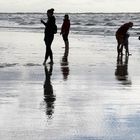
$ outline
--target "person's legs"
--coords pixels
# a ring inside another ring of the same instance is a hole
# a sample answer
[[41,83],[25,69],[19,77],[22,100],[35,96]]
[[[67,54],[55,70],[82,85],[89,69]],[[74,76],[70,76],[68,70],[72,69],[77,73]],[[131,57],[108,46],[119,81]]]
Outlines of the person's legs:
[[119,56],[120,50],[120,44],[118,42],[117,48],[117,52]]
[[129,52],[128,47],[129,46],[125,45],[126,53],[125,51],[126,55],[129,55]]
[[118,43],[117,50],[119,56],[120,54],[123,55],[123,43],[120,43],[118,40]]
[[51,63],[53,63],[53,52],[52,54],[51,46],[54,36],[51,36],[45,39],[46,49],[45,59],[43,63],[44,64],[45,64],[49,56],[50,56]]
[[44,66],[47,60],[49,55],[48,50],[48,44],[46,39],[45,41],[46,49],[44,62],[43,63]]
[[63,34],[62,37],[63,35],[64,44],[65,42],[65,47],[69,48],[67,47],[69,47],[68,34]]
[[129,55],[129,51],[128,42],[128,37],[126,36],[124,43],[125,48],[126,52],[125,50],[126,55]]
[[123,48],[123,40],[124,40],[122,35],[116,35],[117,45],[117,51],[119,56],[121,54],[122,56]]
[[129,50],[128,44],[125,44],[126,54],[126,55],[130,55]]
[[117,35],[116,34],[117,46],[117,50],[118,56],[120,53],[120,45],[121,45],[119,36]]
[[119,54],[123,55],[123,48],[124,44],[121,44],[119,52]]
[[50,59],[50,63],[53,64],[53,54],[51,49],[51,47],[49,51]]
[[53,35],[50,39],[49,50],[50,62],[52,65],[53,63],[53,53],[51,47],[52,42],[54,38],[54,37]]

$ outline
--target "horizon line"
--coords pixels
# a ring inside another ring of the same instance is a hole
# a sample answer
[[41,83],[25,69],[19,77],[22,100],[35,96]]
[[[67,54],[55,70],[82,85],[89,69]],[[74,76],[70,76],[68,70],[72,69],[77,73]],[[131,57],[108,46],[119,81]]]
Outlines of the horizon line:
[[[66,14],[64,13],[71,14],[130,14],[128,13],[133,14],[140,14],[140,12],[54,12],[54,14]],[[47,12],[45,12],[0,12],[0,14],[43,14]]]

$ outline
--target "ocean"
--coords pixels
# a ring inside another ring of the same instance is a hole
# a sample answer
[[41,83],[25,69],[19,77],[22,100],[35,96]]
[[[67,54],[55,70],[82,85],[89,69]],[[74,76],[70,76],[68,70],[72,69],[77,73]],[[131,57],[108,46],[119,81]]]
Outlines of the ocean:
[[[138,36],[136,35],[140,34],[139,29],[140,31],[140,13],[69,13],[71,24],[71,33],[78,34],[89,35],[93,35],[114,36],[115,32],[118,28],[120,26],[125,23],[130,21],[134,23],[134,27],[133,28],[131,31],[133,36]],[[43,26],[41,25],[40,20],[41,19],[47,20],[47,18],[46,14],[42,13],[0,13],[0,29],[15,30],[20,31],[18,30],[27,31],[40,32],[43,30]],[[59,31],[61,26],[62,25],[64,13],[55,13],[56,21]]]

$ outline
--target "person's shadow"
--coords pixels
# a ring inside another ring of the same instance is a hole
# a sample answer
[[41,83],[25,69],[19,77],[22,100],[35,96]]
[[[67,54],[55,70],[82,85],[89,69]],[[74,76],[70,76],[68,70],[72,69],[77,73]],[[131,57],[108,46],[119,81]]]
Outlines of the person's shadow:
[[69,47],[65,47],[64,55],[63,56],[61,62],[61,70],[63,75],[63,79],[66,80],[68,79],[69,71],[70,73],[69,66],[68,57],[69,51]]
[[53,65],[50,65],[49,71],[46,65],[44,66],[45,74],[44,89],[44,100],[46,104],[46,114],[50,120],[52,117],[53,112],[54,114],[54,102],[56,99],[56,98],[53,92],[53,87],[51,82],[51,78],[53,67]]
[[117,80],[122,81],[122,84],[126,85],[127,84],[131,84],[131,82],[128,78],[128,64],[129,56],[127,55],[125,55],[124,59],[122,54],[121,56],[117,56],[117,63],[115,73],[115,77],[116,75]]

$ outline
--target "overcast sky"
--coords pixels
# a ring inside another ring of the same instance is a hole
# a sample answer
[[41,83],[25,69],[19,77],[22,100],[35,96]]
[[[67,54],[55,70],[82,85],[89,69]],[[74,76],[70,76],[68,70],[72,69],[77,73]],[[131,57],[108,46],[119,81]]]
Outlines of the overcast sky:
[[140,0],[0,0],[0,12],[46,12],[46,10],[53,7],[54,8],[56,13],[61,12],[140,12]]

